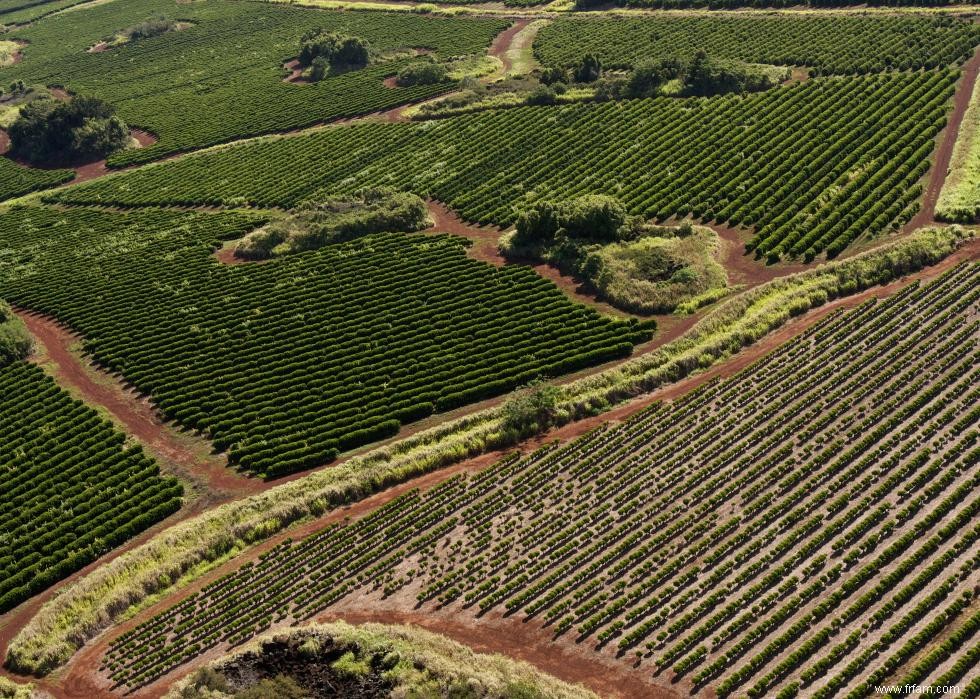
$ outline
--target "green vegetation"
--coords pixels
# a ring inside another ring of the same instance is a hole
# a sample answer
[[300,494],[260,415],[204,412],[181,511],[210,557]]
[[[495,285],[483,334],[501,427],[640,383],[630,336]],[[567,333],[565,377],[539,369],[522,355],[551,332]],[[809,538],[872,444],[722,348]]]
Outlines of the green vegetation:
[[99,99],[74,96],[70,101],[40,100],[29,102],[23,106],[18,117],[8,130],[12,152],[33,163],[70,162],[90,160],[101,158],[125,146],[130,138],[128,127],[116,116],[112,107]]
[[[306,690],[293,677],[271,676],[270,668],[288,664],[310,688],[324,681],[336,692],[351,696],[448,697],[469,699],[596,699],[596,695],[579,686],[562,682],[525,663],[495,654],[475,653],[467,647],[436,634],[415,627],[373,624],[353,626],[341,621],[309,626],[286,633],[264,636],[203,668],[171,688],[165,699],[222,699],[229,696],[241,699],[247,696],[306,697]],[[275,693],[249,695],[249,691],[263,683],[276,686]]]
[[730,291],[724,267],[717,260],[719,243],[717,235],[708,228],[688,226],[668,235],[643,235],[634,240],[616,243],[588,252],[581,266],[582,271],[589,275],[588,281],[602,297],[618,308],[639,313],[668,313],[683,307],[688,312],[702,305],[716,301]]
[[9,26],[31,22],[45,16],[85,2],[90,0],[0,0],[0,25]]
[[[0,362],[0,432],[5,448],[0,453],[0,614],[72,573],[180,508],[183,487],[174,478],[160,478],[157,464],[137,446],[126,445],[124,435],[116,431],[110,422],[59,388],[40,368],[22,361]],[[9,322],[0,322],[0,335]]]
[[980,25],[948,17],[927,18],[919,16],[866,17],[836,15],[774,16],[721,15],[560,18],[541,28],[534,44],[535,57],[545,66],[572,67],[586,54],[594,54],[606,69],[629,69],[645,61],[673,58],[689,59],[700,49],[714,58],[765,64],[810,66],[815,74],[856,73],[943,67],[966,59],[980,40]]
[[610,194],[622,200],[631,214],[661,220],[675,216],[757,227],[749,248],[766,257],[837,255],[859,236],[872,236],[907,221],[916,210],[920,177],[927,171],[936,135],[942,128],[957,74],[953,70],[813,79],[790,87],[747,95],[686,100],[662,98],[551,107],[521,107],[415,124],[375,123],[337,127],[310,134],[240,145],[69,188],[52,199],[59,202],[143,206],[157,204],[244,204],[288,207],[323,193],[387,185],[443,201],[472,221],[505,225],[514,222],[516,212],[540,200],[569,200],[584,194]]
[[327,245],[345,242],[373,233],[390,232],[412,232],[422,230],[432,225],[425,202],[416,195],[384,188],[360,190],[351,196],[331,198],[326,201],[306,204],[287,216],[277,219],[248,234],[237,243],[235,249],[236,256],[247,259],[266,259],[270,257],[316,249]]
[[[7,663],[18,672],[45,674],[67,661],[81,645],[153,595],[161,595],[184,586],[236,552],[291,525],[391,485],[488,451],[511,445],[522,434],[503,425],[510,407],[486,410],[448,422],[350,460],[335,468],[322,470],[248,498],[221,506],[173,527],[94,571],[47,602],[9,645]],[[562,387],[559,401],[552,406],[550,397],[545,400],[551,420],[574,420],[584,415],[600,413],[615,404],[677,380],[727,356],[809,309],[935,263],[954,251],[968,233],[953,227],[921,230],[900,241],[802,273],[761,285],[722,304],[682,337],[653,352]]]
[[448,79],[448,71],[446,66],[432,61],[419,61],[407,65],[400,70],[396,77],[396,84],[401,87],[409,87],[417,85],[437,84]]
[[34,691],[33,684],[27,683],[22,684],[9,680],[5,677],[0,676],[0,699],[33,699],[37,696]]
[[[25,307],[51,313],[85,336],[84,348],[103,366],[122,375],[151,398],[163,414],[205,434],[241,468],[271,477],[327,463],[341,452],[394,435],[402,424],[500,394],[539,376],[551,377],[629,355],[633,344],[650,337],[633,323],[612,321],[570,301],[557,287],[523,266],[499,269],[466,256],[466,240],[454,236],[370,235],[257,265],[226,266],[211,255],[221,239],[237,238],[264,221],[252,214],[189,214],[156,210],[125,214],[83,209],[20,208],[0,217],[0,294]],[[368,218],[348,221],[351,230],[368,230],[377,223]],[[411,204],[400,204],[390,215],[410,214]]]
[[[457,475],[427,490],[407,493],[362,517],[332,525],[297,542],[285,542],[116,638],[103,661],[111,679],[133,689],[212,649],[245,642],[274,624],[299,624],[345,600],[350,605],[380,593],[394,609],[440,610],[465,618],[492,612],[544,624],[549,633],[592,647],[615,643],[628,664],[728,696],[766,697],[792,679],[822,677],[846,687],[856,678],[864,697],[900,667],[909,682],[924,680],[932,669],[966,651],[980,624],[974,594],[980,507],[978,404],[974,306],[980,298],[980,264],[963,263],[928,285],[912,284],[888,300],[832,315],[731,378],[713,381],[668,403],[656,403],[619,425],[602,426],[573,441],[546,446],[523,458],[515,453],[473,476]],[[905,633],[924,618],[929,626]],[[847,662],[817,665],[825,657]]]
[[363,68],[368,65],[370,58],[370,47],[367,41],[358,37],[348,36],[318,28],[303,34],[298,60],[300,65],[312,67],[311,78],[316,82],[329,76]]
[[33,339],[23,322],[13,313],[8,303],[0,299],[0,367],[28,358],[32,352],[34,347]]
[[974,85],[969,105],[962,121],[950,164],[950,169],[936,205],[936,215],[941,220],[969,223],[980,221],[980,83]]
[[[386,12],[334,12],[269,3],[226,0],[186,3],[169,0],[131,0],[124,3],[108,3],[57,16],[11,32],[8,37],[30,41],[21,63],[0,71],[0,81],[22,79],[31,84],[62,85],[73,92],[103,99],[114,106],[124,122],[157,135],[160,141],[146,148],[124,150],[111,156],[110,165],[119,166],[149,161],[166,155],[253,135],[297,128],[329,120],[377,111],[444,92],[452,85],[427,85],[391,90],[382,81],[412,58],[395,60],[324,78],[313,85],[285,83],[283,63],[298,53],[303,35],[316,29],[365,40],[378,53],[423,46],[440,57],[484,53],[492,38],[508,24],[503,19],[455,18]],[[109,50],[92,54],[87,50],[119,26],[133,26],[162,15],[191,24],[185,30],[114,46]],[[302,178],[301,172],[293,172],[289,179]]]

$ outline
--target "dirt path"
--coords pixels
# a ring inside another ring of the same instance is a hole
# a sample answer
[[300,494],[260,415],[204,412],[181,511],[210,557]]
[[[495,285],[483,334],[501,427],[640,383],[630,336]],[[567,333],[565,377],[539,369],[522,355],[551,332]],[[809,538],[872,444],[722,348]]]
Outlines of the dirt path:
[[521,18],[516,21],[508,28],[496,36],[489,47],[488,55],[498,58],[502,64],[502,70],[498,72],[498,76],[504,76],[512,70],[513,66],[513,61],[512,57],[509,53],[515,38],[532,20],[529,18]]
[[931,168],[927,174],[928,182],[925,188],[919,212],[903,227],[903,232],[910,232],[918,228],[931,225],[935,222],[935,207],[949,172],[949,168],[953,151],[980,69],[980,48],[978,48],[970,60],[964,65],[962,75],[953,97],[953,109],[949,116],[946,127],[939,136],[938,147],[933,156]]
[[[381,492],[348,507],[335,510],[320,518],[273,537],[214,570],[186,588],[146,609],[86,645],[60,673],[39,684],[59,698],[112,696],[106,681],[96,670],[110,640],[176,603],[222,575],[232,572],[287,539],[297,540],[320,530],[329,524],[364,515],[412,489],[428,489],[459,473],[475,473],[492,464],[505,453],[512,451],[528,453],[548,442],[572,439],[606,422],[623,420],[657,401],[675,398],[711,380],[732,376],[835,311],[856,306],[870,299],[887,297],[913,281],[932,279],[963,261],[980,259],[980,240],[973,240],[937,265],[883,286],[878,286],[855,295],[836,300],[796,318],[722,364],[624,404],[604,414],[569,424],[524,442],[514,449],[488,453]],[[603,682],[610,696],[636,696],[619,683],[643,681],[626,673],[615,674],[615,667],[599,667],[602,658],[578,658],[572,638],[553,642],[533,629],[495,628],[499,620],[488,614],[489,622],[466,617],[446,619],[427,613],[423,619],[410,610],[388,610],[359,607],[348,613],[344,612],[346,601],[336,607],[324,612],[323,618],[344,618],[349,620],[410,621],[444,633],[475,648],[507,652],[534,663],[564,679],[579,682]],[[220,656],[221,650],[212,650],[135,693],[136,697],[159,697],[170,683],[197,667]],[[13,620],[4,632],[10,636],[17,632]]]

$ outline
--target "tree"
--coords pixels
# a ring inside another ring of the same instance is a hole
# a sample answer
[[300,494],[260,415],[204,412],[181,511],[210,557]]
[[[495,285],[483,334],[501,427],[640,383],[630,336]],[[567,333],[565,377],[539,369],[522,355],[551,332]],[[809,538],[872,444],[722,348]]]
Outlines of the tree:
[[429,61],[421,61],[408,64],[399,71],[396,78],[396,84],[403,87],[436,84],[447,80],[448,71],[444,65]]
[[370,59],[370,46],[364,39],[318,29],[305,33],[301,39],[301,47],[298,59],[302,66],[316,66],[315,61],[321,58],[317,72],[321,73],[321,78],[329,74],[327,67],[332,71],[350,70],[366,66]]
[[627,97],[638,98],[654,96],[665,83],[680,76],[684,69],[683,63],[678,58],[667,58],[659,61],[653,60],[647,60],[637,64],[630,75],[626,85],[625,92]]
[[45,99],[29,103],[23,107],[17,120],[10,126],[9,133],[13,152],[33,162],[70,161],[102,157],[125,146],[129,138],[129,129],[115,114],[112,106],[98,99],[75,96],[67,104]]
[[584,56],[579,64],[573,69],[574,77],[574,81],[582,83],[591,83],[598,79],[601,75],[601,63],[597,57],[593,54],[589,53]]

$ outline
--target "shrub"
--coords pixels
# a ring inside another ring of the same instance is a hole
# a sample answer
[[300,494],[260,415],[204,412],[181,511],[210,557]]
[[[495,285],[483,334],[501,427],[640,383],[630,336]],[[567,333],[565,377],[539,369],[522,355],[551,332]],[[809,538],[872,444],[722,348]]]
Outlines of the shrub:
[[582,83],[588,83],[596,81],[601,75],[602,69],[600,60],[593,54],[586,54],[581,60],[573,69],[574,81]]
[[632,98],[650,97],[657,94],[661,87],[670,80],[680,77],[685,69],[683,64],[678,58],[668,58],[660,60],[647,60],[637,64],[629,77],[625,87],[625,95]]
[[551,105],[556,103],[557,99],[555,90],[546,85],[540,85],[529,94],[526,100],[527,104],[532,105]]
[[0,367],[15,361],[26,359],[33,350],[33,339],[23,322],[15,316],[6,302],[0,301]]
[[122,31],[121,34],[129,41],[133,41],[158,36],[170,31],[177,29],[177,23],[173,20],[161,16],[141,22]]
[[399,71],[396,78],[396,84],[403,87],[408,87],[418,85],[428,85],[440,83],[447,79],[448,72],[445,66],[431,61],[421,61],[408,64]]

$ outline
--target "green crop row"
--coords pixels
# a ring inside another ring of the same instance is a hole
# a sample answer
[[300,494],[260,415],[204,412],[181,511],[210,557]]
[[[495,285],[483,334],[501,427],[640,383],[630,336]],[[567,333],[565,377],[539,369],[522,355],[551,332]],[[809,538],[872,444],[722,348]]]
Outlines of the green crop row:
[[0,521],[0,613],[7,610],[77,570],[180,508],[183,488],[174,478],[160,478],[158,466],[137,447],[125,446],[125,437],[94,411],[62,390],[37,367],[20,361],[0,368]]

